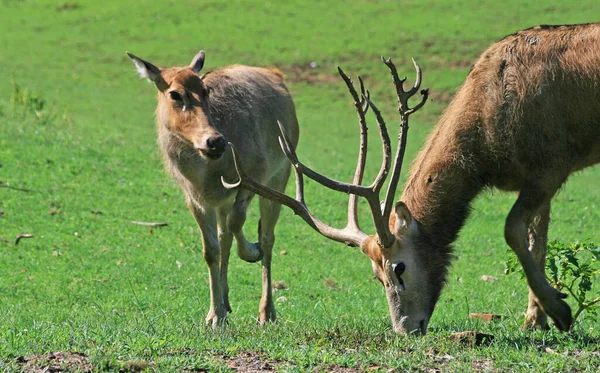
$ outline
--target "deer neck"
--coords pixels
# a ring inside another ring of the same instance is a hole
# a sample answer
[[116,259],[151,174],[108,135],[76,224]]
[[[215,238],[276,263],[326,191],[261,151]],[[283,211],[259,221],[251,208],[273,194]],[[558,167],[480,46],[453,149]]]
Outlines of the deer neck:
[[481,142],[478,137],[477,120],[463,115],[453,115],[453,111],[450,107],[433,131],[424,147],[413,164],[410,175],[401,199],[405,203],[420,226],[428,241],[438,248],[449,247],[466,221],[472,200],[481,192],[485,185],[482,173],[482,158],[479,152]]

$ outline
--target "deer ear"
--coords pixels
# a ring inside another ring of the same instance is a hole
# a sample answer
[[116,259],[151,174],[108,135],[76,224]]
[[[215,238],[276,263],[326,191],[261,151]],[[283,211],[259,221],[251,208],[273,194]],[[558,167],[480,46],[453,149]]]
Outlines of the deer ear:
[[414,221],[413,217],[408,208],[402,201],[398,201],[395,206],[395,212],[396,222],[394,227],[396,235],[404,235],[408,234]]
[[154,83],[161,92],[167,89],[168,85],[163,78],[161,74],[160,69],[151,63],[140,58],[136,56],[129,52],[126,52],[129,57],[135,65],[138,73],[141,78],[147,79]]
[[197,74],[199,74],[204,64],[205,58],[205,52],[202,50],[200,50],[193,59],[190,65],[193,71]]

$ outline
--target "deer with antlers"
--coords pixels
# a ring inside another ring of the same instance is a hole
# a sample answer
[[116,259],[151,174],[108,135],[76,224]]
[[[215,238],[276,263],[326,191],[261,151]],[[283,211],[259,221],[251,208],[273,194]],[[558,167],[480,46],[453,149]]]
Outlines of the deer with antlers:
[[262,197],[259,202],[260,214],[257,243],[248,242],[242,229],[246,219],[246,211],[254,195],[251,191],[243,189],[236,191],[225,189],[221,183],[221,177],[233,178],[237,175],[231,152],[226,152],[228,141],[236,145],[239,153],[237,164],[246,169],[259,181],[279,192],[284,190],[290,173],[290,164],[279,148],[277,118],[285,121],[290,144],[295,147],[299,133],[294,103],[284,83],[283,74],[277,70],[239,65],[231,65],[201,74],[205,59],[205,52],[201,50],[187,67],[160,68],[128,52],[141,77],[151,80],[158,90],[158,102],[156,113],[159,145],[168,171],[183,189],[188,206],[201,231],[203,254],[208,267],[210,288],[210,308],[205,321],[208,326],[216,327],[224,323],[231,308],[229,301],[228,268],[230,249],[235,237],[238,256],[248,262],[262,262],[262,291],[258,321],[262,324],[276,319],[271,286],[271,257],[275,238],[274,231],[282,206]]
[[[505,221],[505,239],[524,268],[530,291],[525,326],[547,328],[547,314],[561,331],[570,329],[572,322],[571,309],[564,300],[566,295],[551,287],[545,277],[545,260],[551,199],[571,173],[600,162],[600,30],[600,24],[582,25],[540,26],[518,32],[494,44],[480,56],[415,160],[400,201],[393,203],[405,148],[409,116],[422,107],[427,98],[427,90],[423,90],[421,102],[410,109],[408,99],[419,91],[422,71],[414,60],[417,76],[414,86],[406,92],[391,60],[383,60],[391,71],[399,102],[400,128],[398,148],[384,203],[380,210],[379,193],[390,168],[391,150],[386,125],[360,79],[360,97],[349,78],[339,70],[353,98],[361,130],[360,154],[353,183],[349,184],[329,179],[307,167],[298,160],[292,143],[281,124],[281,147],[294,167],[296,175],[296,198],[289,197],[261,185],[247,175],[240,163],[236,164],[240,180],[235,183],[222,182],[229,188],[241,187],[290,207],[314,229],[329,239],[358,247],[371,259],[374,273],[384,286],[394,330],[399,333],[424,334],[446,279],[454,240],[467,219],[471,202],[483,189],[490,188],[518,192],[518,197]],[[348,224],[344,229],[331,228],[311,214],[304,201],[303,175],[333,190],[349,193]],[[383,163],[376,179],[370,186],[361,186],[366,156],[366,111],[372,109],[378,124],[383,144]],[[369,236],[360,230],[357,217],[357,197],[367,199],[377,234]]]

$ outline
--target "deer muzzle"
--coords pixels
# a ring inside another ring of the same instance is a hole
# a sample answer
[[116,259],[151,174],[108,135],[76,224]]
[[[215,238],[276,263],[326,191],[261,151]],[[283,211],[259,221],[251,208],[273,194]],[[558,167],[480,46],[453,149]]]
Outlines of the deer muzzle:
[[196,146],[197,150],[203,155],[210,159],[215,160],[220,158],[225,151],[227,147],[227,142],[226,138],[222,135],[218,135],[216,136],[212,136],[207,138],[205,142],[199,146]]

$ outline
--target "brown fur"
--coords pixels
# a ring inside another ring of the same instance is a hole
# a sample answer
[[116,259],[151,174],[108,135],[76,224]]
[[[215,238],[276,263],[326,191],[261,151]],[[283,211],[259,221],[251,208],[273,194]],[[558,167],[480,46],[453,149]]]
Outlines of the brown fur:
[[[430,280],[441,290],[451,252],[450,246],[467,218],[471,201],[487,186],[520,193],[520,197],[507,221],[506,232],[507,240],[524,264],[528,262],[527,254],[518,248],[524,240],[522,224],[530,224],[570,174],[600,161],[600,24],[559,26],[540,26],[515,33],[494,44],[482,54],[436,126],[413,164],[409,178],[401,198],[420,225],[418,252],[422,262],[436,268],[443,268],[443,277],[432,273]],[[537,265],[543,270],[543,261]]]
[[[290,127],[290,134],[297,142],[298,132],[293,104],[283,81],[283,75],[278,70],[232,65],[205,74],[199,78],[187,68],[177,68],[166,70],[163,74],[167,82],[184,78],[185,84],[191,89],[210,91],[210,104],[202,111],[210,113],[211,131],[217,130],[225,135],[227,139],[236,146],[245,169],[258,180],[270,179],[274,174],[285,168],[289,168],[278,144],[278,130],[276,122],[269,123],[271,134],[256,126],[262,126],[266,117],[280,120]],[[157,127],[160,145],[167,168],[178,181],[185,183],[181,178],[182,169],[177,160],[187,157],[186,151],[196,154],[197,152],[171,131],[172,121],[183,123],[188,115],[182,115],[168,104],[169,98],[158,92]],[[222,187],[220,176],[230,181],[236,180],[237,174],[232,164],[231,152],[226,152],[222,158],[207,164],[210,175],[215,170],[219,174],[209,178],[204,177],[198,181],[196,188],[202,187],[197,197],[209,204],[217,203],[227,196],[235,193]],[[197,116],[189,115],[190,119],[195,120]]]
[[227,140],[235,145],[242,167],[254,178],[276,190],[284,191],[290,171],[290,165],[280,148],[278,120],[283,123],[292,142],[296,146],[299,133],[294,104],[283,80],[283,75],[279,70],[237,65],[224,67],[199,76],[204,63],[204,52],[200,51],[189,66],[161,69],[129,53],[141,76],[152,80],[159,90],[156,117],[159,144],[167,169],[184,191],[188,206],[201,231],[204,257],[209,269],[211,305],[206,320],[206,324],[214,327],[224,322],[231,307],[229,303],[227,278],[229,253],[233,238],[237,241],[238,256],[249,262],[262,261],[262,292],[258,319],[261,324],[276,319],[271,287],[271,260],[275,225],[279,217],[280,205],[260,198],[259,243],[247,242],[242,229],[246,218],[246,210],[254,194],[244,189],[229,190],[223,186],[222,179],[235,183],[237,175],[231,150],[227,148]]

